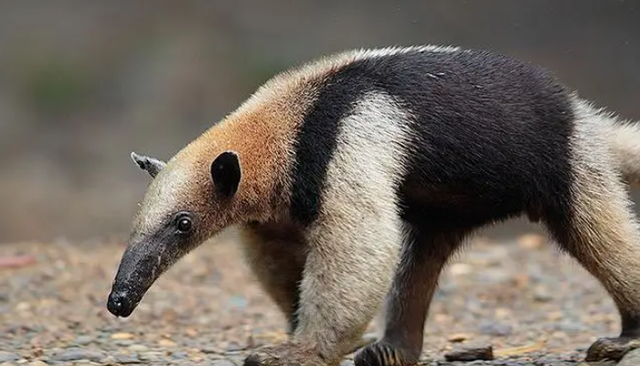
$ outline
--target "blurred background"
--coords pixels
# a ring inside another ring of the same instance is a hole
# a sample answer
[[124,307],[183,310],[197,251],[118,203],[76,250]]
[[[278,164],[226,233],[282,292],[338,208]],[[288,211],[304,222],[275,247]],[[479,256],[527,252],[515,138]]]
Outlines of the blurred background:
[[[640,119],[640,2],[583,0],[567,1],[408,1],[335,0],[313,1],[270,0],[164,1],[70,1],[0,0],[0,242],[65,239],[76,241],[126,237],[131,219],[150,179],[135,167],[128,156],[133,151],[167,159],[212,124],[234,109],[270,76],[289,67],[326,54],[349,48],[420,44],[458,45],[507,53],[550,68],[565,82],[584,96],[629,118]],[[489,235],[512,235],[532,227],[514,221],[490,231]]]

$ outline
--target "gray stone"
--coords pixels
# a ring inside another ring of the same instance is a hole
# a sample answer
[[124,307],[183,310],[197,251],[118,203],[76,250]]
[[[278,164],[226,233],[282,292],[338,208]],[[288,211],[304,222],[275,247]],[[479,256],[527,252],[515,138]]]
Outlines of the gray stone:
[[211,366],[235,366],[237,365],[233,362],[227,359],[219,359],[215,360],[211,360],[210,363]]
[[539,302],[545,303],[550,301],[553,300],[553,297],[546,287],[542,286],[537,286],[534,291],[533,296],[534,301]]
[[[194,365],[194,362],[190,360],[186,359],[172,359],[174,360],[169,360],[168,363],[169,365],[184,366],[190,366]],[[197,365],[211,365],[211,363],[205,361],[205,363],[197,363]]]
[[28,363],[28,366],[48,366],[48,364],[41,360],[35,360]]
[[14,353],[2,351],[0,351],[0,363],[14,361],[20,360],[22,357],[19,355]]
[[224,349],[227,353],[232,352],[237,352],[242,351],[246,349],[246,346],[241,345],[238,343],[234,341],[230,341],[224,348]]
[[76,338],[73,342],[79,345],[85,345],[90,343],[93,342],[94,338],[94,337],[86,335],[82,335],[77,337]]
[[164,358],[164,354],[163,352],[151,351],[147,351],[149,352],[144,352],[139,354],[139,358],[142,360],[147,361],[158,361]]
[[479,332],[485,335],[498,336],[508,336],[512,334],[512,328],[510,325],[497,323],[489,321],[481,321],[478,328]]
[[621,359],[617,366],[636,366],[640,365],[640,349],[635,349],[630,351]]
[[122,340],[117,340],[113,341],[113,343],[119,346],[129,346],[133,344],[134,344],[134,342],[133,340],[125,339],[120,339]]
[[585,330],[586,328],[582,323],[569,319],[565,319],[560,322],[561,323],[556,324],[556,329],[569,333],[575,333],[580,332]]
[[188,354],[186,352],[182,351],[171,352],[171,357],[174,359],[183,359],[188,358]]
[[100,351],[86,348],[72,347],[55,354],[51,359],[55,361],[76,361],[85,359],[91,361],[100,362],[106,358],[106,354]]
[[201,347],[199,347],[200,351],[206,354],[219,354],[224,353],[224,350],[213,346],[205,345]]
[[145,352],[149,350],[149,349],[147,346],[139,344],[133,344],[128,346],[128,350],[134,352]]
[[117,354],[113,356],[113,357],[116,363],[121,364],[134,364],[141,363],[141,362],[136,355],[128,354]]

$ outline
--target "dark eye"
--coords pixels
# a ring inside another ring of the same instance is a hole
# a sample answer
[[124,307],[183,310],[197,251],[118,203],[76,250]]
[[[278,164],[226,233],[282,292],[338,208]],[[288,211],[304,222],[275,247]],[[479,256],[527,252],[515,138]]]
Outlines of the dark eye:
[[190,231],[192,227],[192,222],[190,217],[186,216],[183,216],[177,219],[177,227],[178,231],[182,233],[186,233]]

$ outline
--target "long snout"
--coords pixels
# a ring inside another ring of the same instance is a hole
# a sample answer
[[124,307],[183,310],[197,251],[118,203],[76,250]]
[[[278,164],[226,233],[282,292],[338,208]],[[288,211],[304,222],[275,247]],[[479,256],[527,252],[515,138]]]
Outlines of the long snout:
[[128,317],[135,309],[151,286],[173,261],[167,252],[164,244],[157,244],[140,242],[130,244],[125,251],[122,258],[107,301],[107,308],[109,312],[118,317]]

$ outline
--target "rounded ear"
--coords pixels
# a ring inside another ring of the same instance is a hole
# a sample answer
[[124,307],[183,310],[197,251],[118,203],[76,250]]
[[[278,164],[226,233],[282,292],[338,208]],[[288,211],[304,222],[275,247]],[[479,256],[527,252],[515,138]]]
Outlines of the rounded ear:
[[237,192],[241,177],[241,169],[238,154],[233,151],[225,151],[216,157],[211,164],[211,175],[216,191],[224,197],[229,199]]
[[139,155],[134,152],[130,154],[132,160],[136,163],[139,168],[145,171],[153,178],[163,169],[166,164],[162,161],[143,155]]

